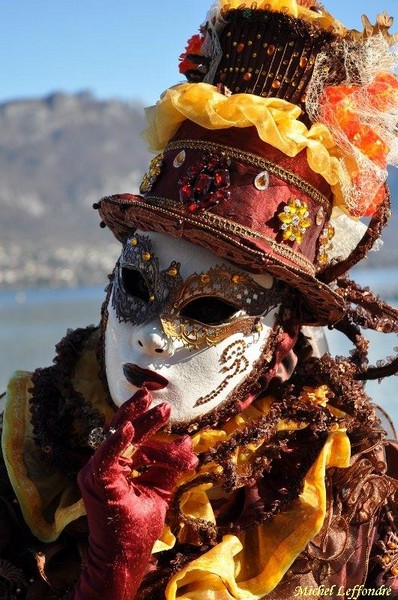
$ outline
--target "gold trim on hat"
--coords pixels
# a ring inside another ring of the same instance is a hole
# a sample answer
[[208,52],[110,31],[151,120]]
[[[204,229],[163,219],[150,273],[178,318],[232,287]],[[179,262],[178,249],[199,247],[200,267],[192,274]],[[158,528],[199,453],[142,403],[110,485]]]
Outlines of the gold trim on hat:
[[[221,234],[219,230],[213,228],[220,227],[224,232],[244,237],[261,239],[265,240],[276,254],[296,264],[298,268],[315,277],[316,270],[313,263],[292,249],[276,242],[271,238],[263,234],[261,234],[249,228],[214,214],[205,212],[201,213],[199,218],[195,219],[187,216],[181,213],[181,206],[171,199],[163,197],[150,195],[145,197],[145,203],[141,202],[137,205],[142,208],[156,209],[158,211],[180,220],[183,218],[185,223],[203,227],[210,229],[217,234]],[[234,243],[246,248],[243,244],[239,244],[236,240],[232,240]],[[161,206],[162,205],[167,206],[167,210]]]
[[165,149],[164,154],[171,151],[185,149],[225,152],[229,157],[262,170],[266,170],[270,173],[289,184],[293,185],[299,190],[307,195],[328,212],[330,211],[331,201],[314,187],[309,183],[293,173],[266,159],[254,154],[225,145],[213,142],[187,139],[188,140],[177,140],[169,143]]

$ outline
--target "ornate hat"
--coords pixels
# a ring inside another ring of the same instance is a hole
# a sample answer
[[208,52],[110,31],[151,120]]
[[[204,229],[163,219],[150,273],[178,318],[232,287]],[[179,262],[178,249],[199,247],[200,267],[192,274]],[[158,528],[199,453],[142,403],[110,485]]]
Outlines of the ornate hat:
[[[97,206],[106,226],[123,242],[134,228],[163,232],[197,244],[254,273],[268,272],[299,289],[304,299],[304,321],[325,325],[338,323],[346,311],[346,300],[338,279],[367,253],[378,237],[389,215],[389,198],[386,186],[387,163],[397,164],[395,127],[398,102],[398,80],[393,74],[395,63],[389,48],[395,38],[387,33],[393,19],[381,14],[373,27],[364,16],[365,32],[348,31],[313,0],[270,0],[244,4],[235,0],[220,0],[220,5],[211,11],[199,34],[190,39],[180,59],[180,69],[189,80],[166,91],[156,106],[148,109],[147,141],[156,154],[141,185],[140,195],[124,194],[103,198]],[[371,218],[368,228],[359,221],[365,215]]]

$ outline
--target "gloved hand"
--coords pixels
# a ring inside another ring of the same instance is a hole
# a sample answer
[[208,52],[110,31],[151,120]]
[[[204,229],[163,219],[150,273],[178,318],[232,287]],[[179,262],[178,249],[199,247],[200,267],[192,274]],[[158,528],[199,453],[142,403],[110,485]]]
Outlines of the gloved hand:
[[153,545],[161,535],[171,494],[178,478],[196,466],[197,460],[193,453],[190,438],[186,436],[169,443],[152,441],[148,439],[169,420],[170,406],[165,403],[148,410],[151,400],[150,393],[144,388],[136,393],[131,400],[121,406],[108,427],[116,429],[100,446],[79,474],[78,481],[86,509],[90,534],[88,559],[73,595],[74,600],[132,600],[147,569]]

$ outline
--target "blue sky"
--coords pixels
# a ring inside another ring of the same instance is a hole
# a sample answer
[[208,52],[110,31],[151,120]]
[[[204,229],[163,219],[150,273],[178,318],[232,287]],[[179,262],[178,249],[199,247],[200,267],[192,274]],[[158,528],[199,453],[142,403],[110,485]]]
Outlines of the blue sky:
[[[204,19],[211,0],[84,0],[0,0],[0,63],[1,67],[0,102],[18,98],[39,97],[55,91],[75,92],[90,89],[98,98],[117,97],[124,99],[139,98],[146,104],[154,103],[163,90],[181,80],[177,67],[179,54],[183,51],[187,39],[195,33]],[[354,0],[325,0],[326,8],[349,27],[361,28],[360,15],[364,13],[373,18],[384,9],[396,18],[396,31],[398,31],[398,0]]]

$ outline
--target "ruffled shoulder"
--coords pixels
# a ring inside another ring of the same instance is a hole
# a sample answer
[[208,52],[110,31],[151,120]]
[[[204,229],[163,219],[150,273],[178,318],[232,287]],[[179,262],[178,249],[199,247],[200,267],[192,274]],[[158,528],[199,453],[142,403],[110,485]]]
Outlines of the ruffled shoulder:
[[[75,477],[68,477],[57,464],[57,456],[62,453],[62,448],[57,449],[54,444],[57,437],[62,440],[63,433],[72,437],[70,432],[62,432],[62,410],[65,414],[65,400],[62,396],[61,376],[56,360],[54,366],[31,373],[23,371],[17,371],[10,380],[7,391],[3,423],[2,445],[4,459],[10,481],[21,508],[24,519],[34,536],[45,542],[56,540],[66,526],[86,513],[80,496]],[[98,365],[95,354],[95,343],[97,332],[89,331],[79,349],[78,357],[71,361],[71,385],[82,405],[77,413],[73,426],[76,439],[76,449],[80,445],[84,427],[92,427],[109,419],[114,410],[106,403],[104,390],[98,376]],[[60,345],[63,351],[70,346],[71,339],[76,333],[71,331]],[[52,414],[50,404],[59,412],[59,420],[52,423],[56,416]],[[88,423],[79,423],[79,415],[87,419]],[[95,414],[96,422],[90,425],[90,418]],[[51,429],[54,437],[54,442],[49,438]],[[65,455],[72,449],[64,447]],[[62,360],[57,361],[65,365],[68,361]],[[45,422],[48,430],[41,429]],[[89,451],[87,447],[83,459]]]
[[63,476],[43,460],[43,454],[35,442],[31,421],[30,404],[31,374],[23,371],[17,371],[9,383],[4,416],[2,443],[4,460],[6,465],[9,478],[20,505],[23,516],[32,533],[41,541],[48,542],[55,540],[67,525],[85,514],[84,505],[75,486]]

